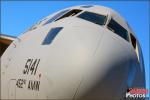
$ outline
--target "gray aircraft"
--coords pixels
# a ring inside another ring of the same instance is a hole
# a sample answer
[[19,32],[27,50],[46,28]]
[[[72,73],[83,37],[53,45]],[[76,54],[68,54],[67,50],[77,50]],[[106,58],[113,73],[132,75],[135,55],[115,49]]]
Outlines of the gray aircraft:
[[28,30],[15,39],[5,51],[1,58],[1,99],[43,99],[58,100],[62,99],[67,100],[79,99],[106,100],[119,100],[125,97],[127,89],[136,87],[141,88],[145,88],[145,71],[143,61],[141,48],[137,38],[125,19],[119,15],[116,11],[106,7],[94,5],[82,5],[64,9],[53,14],[41,20]]

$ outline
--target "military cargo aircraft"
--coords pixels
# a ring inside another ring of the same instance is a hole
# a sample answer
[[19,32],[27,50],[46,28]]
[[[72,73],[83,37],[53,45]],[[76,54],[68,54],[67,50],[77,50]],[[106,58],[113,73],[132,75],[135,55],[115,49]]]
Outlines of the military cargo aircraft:
[[5,51],[1,58],[1,99],[39,99],[60,100],[89,99],[96,100],[94,99],[103,100],[118,100],[122,99],[125,95],[127,89],[134,87],[145,88],[145,72],[141,48],[139,42],[134,33],[130,27],[125,19],[115,11],[109,8],[103,6],[93,5],[81,5],[78,6],[67,8],[50,15],[36,23],[35,25],[15,39]]

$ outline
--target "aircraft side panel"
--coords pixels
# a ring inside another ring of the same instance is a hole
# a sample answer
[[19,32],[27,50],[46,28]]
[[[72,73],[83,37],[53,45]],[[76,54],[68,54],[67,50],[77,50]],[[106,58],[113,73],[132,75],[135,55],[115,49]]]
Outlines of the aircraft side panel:
[[[85,75],[85,76],[77,94],[76,99],[78,98],[91,99],[105,99],[118,100],[124,96],[125,96],[126,91],[129,87],[128,88],[128,83],[129,71],[131,70],[131,66],[135,68],[135,71],[139,69],[139,65],[138,64],[136,55],[134,50],[131,44],[125,40],[120,37],[109,31],[105,30],[104,33],[103,37],[97,48],[96,53],[95,53],[93,58],[91,58],[91,63],[87,72]],[[134,82],[135,80],[137,81],[136,77],[138,77],[140,76],[136,74],[136,76],[133,76],[132,80],[132,86],[134,86]],[[134,70],[132,70],[131,73],[134,73]],[[140,86],[138,83],[136,86]]]

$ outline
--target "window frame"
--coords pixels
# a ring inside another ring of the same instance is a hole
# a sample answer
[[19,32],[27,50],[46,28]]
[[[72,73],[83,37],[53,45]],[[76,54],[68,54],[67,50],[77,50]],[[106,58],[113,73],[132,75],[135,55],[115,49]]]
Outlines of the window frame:
[[[46,21],[43,25],[46,25],[50,23],[54,22],[58,19],[63,16],[67,13],[71,11],[73,9],[67,9],[60,11],[52,16],[51,18]],[[56,17],[58,14],[63,13],[61,12],[65,12],[56,18],[53,17]],[[50,21],[51,19],[52,21]],[[52,19],[53,19],[54,20],[52,20]]]
[[[46,21],[43,25],[45,25],[59,20],[62,19],[66,17],[63,17],[65,15],[68,13],[74,10],[80,10],[80,12],[72,16],[71,17],[77,16],[76,15],[80,14],[83,10],[82,9],[66,9],[66,10],[63,10],[59,12],[50,18],[49,20]],[[59,17],[56,18],[53,18],[59,14],[63,12],[66,11],[66,12],[61,15]],[[51,19],[52,21],[50,21]],[[62,17],[63,17],[63,18]],[[53,20],[52,20],[53,19]]]
[[56,21],[67,17],[63,17],[65,16],[65,15],[75,10],[78,10],[79,12],[77,14],[69,16],[68,17],[72,17],[76,16],[81,13],[82,13],[83,10],[81,9],[72,9],[66,13],[55,20]]
[[[128,30],[125,28],[120,24],[113,18],[111,17],[107,23],[106,28],[119,36],[125,40],[129,42],[130,42],[130,36]],[[116,24],[120,25],[118,26],[120,27],[126,31],[127,38],[125,38],[118,33],[115,32],[112,28],[108,26],[110,23],[112,19]]]
[[105,20],[103,25],[97,24],[88,20],[85,21],[87,21],[95,24],[101,26],[105,26],[108,20],[108,15],[100,14],[93,12],[88,11],[84,11],[82,12],[75,17],[79,18],[85,20],[85,19],[79,17],[80,15],[86,12],[98,15],[103,16],[105,16]]
[[[130,38],[131,44],[132,45],[134,49],[136,49],[136,45],[137,41],[134,35],[133,36],[131,32],[130,34]],[[133,43],[134,42],[136,43]]]

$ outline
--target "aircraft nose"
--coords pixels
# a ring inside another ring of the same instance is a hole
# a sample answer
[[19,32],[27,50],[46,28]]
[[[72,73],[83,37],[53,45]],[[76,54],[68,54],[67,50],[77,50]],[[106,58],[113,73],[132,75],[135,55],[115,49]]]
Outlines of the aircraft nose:
[[[72,27],[72,26],[68,28],[64,27],[57,36],[50,46],[43,46],[43,51],[44,51],[49,53],[44,56],[42,56],[44,60],[45,58],[46,60],[44,66],[42,70],[44,70],[44,74],[47,75],[47,78],[44,86],[48,86],[50,88],[49,90],[42,88],[48,95],[47,95],[49,99],[70,99],[74,98],[79,87],[81,83],[82,77],[85,71],[88,64],[88,62],[92,55],[95,50],[95,49],[102,37],[103,32],[97,28],[91,29],[84,26],[82,27]],[[50,83],[49,81],[50,79]]]

